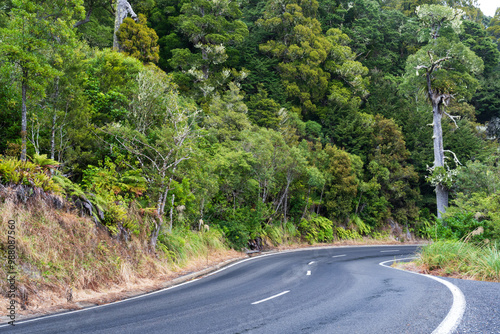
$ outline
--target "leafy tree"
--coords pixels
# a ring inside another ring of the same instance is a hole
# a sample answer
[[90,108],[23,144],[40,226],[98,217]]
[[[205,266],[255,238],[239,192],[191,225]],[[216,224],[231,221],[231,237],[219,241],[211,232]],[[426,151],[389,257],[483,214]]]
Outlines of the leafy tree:
[[259,126],[269,128],[276,129],[279,127],[280,119],[279,113],[280,109],[280,105],[275,101],[268,97],[268,92],[264,89],[262,84],[259,84],[257,93],[251,95],[249,101],[246,103],[248,107],[248,115],[251,121]]
[[223,69],[221,65],[228,59],[227,47],[240,43],[248,34],[247,26],[239,19],[242,15],[237,2],[225,0],[216,3],[206,0],[197,0],[184,3],[181,9],[181,14],[175,20],[178,30],[188,38],[191,44],[191,49],[178,49],[172,50],[171,66],[190,76],[195,85],[201,92],[203,98],[207,98],[224,83],[229,80],[231,73],[228,69]]
[[47,2],[39,1],[13,0],[13,6],[7,27],[0,30],[2,42],[0,46],[0,55],[5,57],[7,61],[17,64],[15,75],[21,83],[21,136],[22,140],[21,155],[21,160],[26,160],[27,111],[27,105],[30,92],[34,96],[43,96],[45,88],[50,79],[58,75],[56,66],[60,59],[58,53],[70,48],[74,40],[74,32],[72,28],[73,23],[83,14],[83,8],[81,0]]
[[331,219],[343,222],[347,220],[352,209],[357,192],[357,186],[358,182],[355,171],[353,168],[351,158],[347,152],[329,144],[327,144],[324,149],[326,160],[322,162],[324,168],[326,173],[325,196],[325,206]]
[[115,9],[113,0],[84,0],[85,14],[85,18],[75,23],[74,26],[81,35],[81,38],[87,42],[90,46],[99,48],[112,47],[114,30]]
[[448,27],[452,28],[456,32],[460,30],[462,11],[447,7],[435,5],[425,5],[418,8],[417,15],[421,20],[423,27],[428,29],[429,33],[428,44],[422,48],[415,54],[408,58],[406,70],[407,82],[414,86],[422,87],[426,90],[427,96],[432,106],[433,116],[434,165],[436,184],[437,213],[439,218],[448,205],[448,190],[445,184],[439,181],[446,172],[445,165],[445,150],[443,145],[442,124],[442,115],[448,115],[444,109],[448,106],[452,98],[457,97],[470,98],[477,86],[478,82],[473,76],[483,70],[482,60],[478,57],[467,47],[463,43],[441,36],[441,31]]
[[[354,60],[355,56],[347,46],[349,38],[338,29],[331,29],[324,35],[322,31],[320,22],[315,18],[318,8],[318,1],[293,1],[283,6],[278,1],[270,0],[267,4],[263,17],[256,22],[273,34],[273,39],[259,46],[260,51],[271,55],[280,60],[278,69],[289,100],[294,106],[292,110],[309,118],[322,114],[321,107],[326,104],[329,100],[342,105],[359,102],[354,94],[365,95],[365,82],[362,77],[368,72],[360,63]],[[341,80],[330,80],[332,76]],[[342,83],[347,82],[348,86]]]
[[131,18],[126,18],[118,30],[117,36],[121,49],[125,54],[136,58],[146,63],[152,62],[153,63],[157,63],[159,59],[159,48],[157,44],[158,38],[155,31],[147,26],[147,20],[145,16],[139,13],[137,22]]
[[418,27],[415,21],[409,19],[400,12],[396,10],[382,10],[380,4],[375,1],[365,0],[359,0],[352,3],[343,22],[343,32],[347,34],[351,40],[350,46],[357,56],[357,60],[370,69],[374,69],[381,71],[385,74],[400,75],[404,74],[405,63],[408,56],[416,51],[418,44],[416,33]]
[[486,75],[494,71],[499,66],[500,58],[500,52],[497,47],[497,43],[491,40],[484,28],[479,23],[471,21],[464,20],[462,25],[463,29],[462,33],[459,36],[461,41],[473,51],[479,57],[483,60],[484,66],[484,72]]
[[488,25],[487,31],[493,38],[497,43],[498,48],[500,49],[500,8],[497,8],[497,9],[494,16],[490,21]]
[[220,143],[227,142],[229,145],[231,141],[237,141],[243,139],[242,135],[242,131],[251,127],[251,124],[247,116],[248,109],[243,100],[244,97],[239,88],[233,83],[229,83],[229,90],[222,95],[216,94],[211,101],[208,107],[209,115],[205,118],[204,123],[208,130]]
[[130,166],[142,169],[152,193],[152,198],[155,203],[156,222],[151,235],[151,246],[154,250],[160,232],[164,224],[163,218],[175,173],[180,163],[190,158],[193,143],[197,136],[196,123],[199,110],[194,106],[180,97],[170,76],[155,68],[151,68],[140,72],[138,76],[138,87],[137,96],[133,105],[132,116],[128,124],[121,126],[115,123],[109,125],[103,129],[104,133],[112,136],[120,148],[135,158],[138,162],[137,166]]

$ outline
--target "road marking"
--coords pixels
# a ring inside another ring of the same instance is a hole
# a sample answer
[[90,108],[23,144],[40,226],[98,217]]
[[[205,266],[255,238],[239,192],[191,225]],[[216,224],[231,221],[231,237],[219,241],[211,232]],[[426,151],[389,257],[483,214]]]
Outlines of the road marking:
[[314,261],[312,261],[307,264],[309,265],[311,265],[316,262]]
[[383,253],[386,252],[399,252],[399,250],[386,250],[384,251],[379,251]]
[[[126,302],[130,300],[147,297],[153,294],[161,293],[165,291],[179,287],[183,285],[192,283],[203,278],[211,276],[248,261],[254,261],[266,257],[290,253],[327,249],[339,249],[362,248],[375,247],[371,245],[360,245],[358,246],[329,246],[315,247],[314,249],[308,248],[302,248],[277,252],[264,254],[244,259],[225,266],[215,271],[195,279],[175,285],[162,289],[150,292],[137,296],[113,302],[107,304],[99,305],[72,311],[64,311],[59,313],[23,320],[16,321],[16,325],[24,323],[32,322],[44,319],[58,317],[76,313],[84,312],[92,309],[108,307],[114,304]],[[398,247],[409,247],[422,246],[425,244],[417,244],[413,245],[402,245]],[[9,327],[8,323],[0,324],[0,328]],[[378,247],[394,247],[391,245],[381,245]],[[343,255],[331,256],[334,257],[341,257],[347,255]]]
[[254,305],[270,300],[278,297],[290,292],[289,290],[285,291],[284,291],[280,293],[264,299],[251,303],[253,305]]
[[[190,284],[196,281],[200,280],[200,278],[196,278],[189,281],[184,282],[177,285],[172,286],[140,295],[121,300],[106,304],[93,306],[76,310],[58,313],[45,316],[41,316],[36,318],[29,319],[16,321],[16,325],[37,321],[43,319],[53,318],[70,314],[79,313],[98,308],[105,307],[112,305],[126,302],[132,300],[142,298],[167,291],[185,285]],[[11,325],[5,324],[0,324],[0,328],[9,326]]]
[[343,257],[347,255],[344,254],[342,255],[331,256],[333,257],[331,258]]
[[415,257],[385,261],[378,264],[392,269],[402,270],[408,273],[424,276],[435,280],[444,285],[452,292],[453,298],[453,302],[449,312],[445,318],[440,324],[431,334],[449,334],[453,333],[460,323],[466,308],[466,302],[465,297],[460,289],[456,286],[448,281],[434,276],[423,274],[413,272],[391,267],[385,264],[393,261],[400,260],[415,259]]
[[311,275],[311,271],[307,271],[306,275]]

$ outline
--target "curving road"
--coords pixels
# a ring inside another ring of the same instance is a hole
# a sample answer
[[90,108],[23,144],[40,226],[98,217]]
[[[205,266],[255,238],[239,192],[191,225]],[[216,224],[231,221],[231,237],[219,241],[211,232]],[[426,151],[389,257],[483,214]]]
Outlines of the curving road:
[[445,285],[427,277],[396,270],[378,265],[383,261],[411,256],[416,251],[416,246],[379,246],[375,247],[316,248],[290,252],[276,253],[244,260],[205,277],[175,287],[116,303],[17,323],[15,327],[0,327],[0,332],[32,333],[270,333],[432,333],[446,317],[453,303],[452,293]]

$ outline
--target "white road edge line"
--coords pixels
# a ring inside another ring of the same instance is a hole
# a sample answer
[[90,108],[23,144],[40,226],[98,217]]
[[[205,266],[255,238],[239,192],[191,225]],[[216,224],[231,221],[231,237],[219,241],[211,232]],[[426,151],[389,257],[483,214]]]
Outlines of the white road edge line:
[[345,254],[341,255],[332,256],[332,258],[343,257],[347,255]]
[[[447,287],[451,292],[453,296],[453,302],[449,312],[445,318],[440,324],[431,334],[451,334],[457,328],[461,321],[466,308],[466,302],[465,297],[461,290],[456,286],[448,281],[434,276],[412,272],[411,271],[401,270],[409,273],[424,276],[430,278],[439,282]],[[398,268],[394,268],[390,266],[386,265],[386,263],[395,261],[400,260],[415,259],[415,257],[410,258],[404,258],[386,261],[379,263],[379,265],[389,268],[393,269],[402,270]]]
[[[121,300],[106,304],[89,307],[71,311],[62,311],[64,312],[23,320],[16,320],[16,325],[40,320],[44,319],[57,317],[86,311],[97,308],[109,307],[110,306],[119,303],[126,302],[130,300],[146,297],[150,295],[159,293],[185,285],[213,275],[245,262],[271,256],[289,253],[305,251],[310,251],[320,249],[331,249],[354,248],[363,248],[376,247],[372,245],[361,245],[357,246],[329,246],[310,248],[305,248],[289,250],[279,252],[264,254],[257,256],[244,259],[223,267],[213,272],[195,279],[162,289],[154,291],[137,296]],[[0,328],[9,327],[8,323],[0,324]],[[378,247],[395,247],[392,245],[379,245]],[[418,245],[411,245],[399,246],[402,247],[408,246],[406,247],[422,246],[417,244]],[[340,255],[335,257],[346,256],[344,255]]]
[[311,275],[311,271],[307,271],[306,275]]
[[290,290],[286,290],[288,291],[284,291],[280,293],[264,299],[251,303],[253,305],[254,305],[270,300],[278,297],[290,292]]
[[[174,289],[178,287],[192,283],[201,279],[202,278],[195,278],[195,279],[181,283],[177,285],[172,286],[159,290],[154,291],[140,295],[121,300],[106,304],[93,306],[76,310],[58,313],[50,315],[29,319],[16,321],[16,325],[18,325],[35,321],[62,316],[70,314],[83,312],[97,308],[105,307],[125,302],[136,299],[142,298],[169,290]],[[0,324],[0,328],[6,327],[11,325],[5,324]]]
[[398,252],[401,250],[387,250],[383,251],[379,251],[382,253],[387,252]]

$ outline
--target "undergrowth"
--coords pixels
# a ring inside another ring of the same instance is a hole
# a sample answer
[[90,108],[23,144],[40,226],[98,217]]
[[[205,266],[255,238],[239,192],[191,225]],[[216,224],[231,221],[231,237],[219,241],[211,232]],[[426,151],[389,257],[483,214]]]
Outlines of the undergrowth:
[[[184,230],[176,230],[163,235],[163,241],[169,240],[152,252],[149,243],[151,217],[144,215],[134,206],[130,206],[127,216],[136,221],[137,227],[136,233],[129,234],[126,240],[112,236],[108,230],[87,216],[80,216],[67,202],[62,209],[55,209],[50,202],[34,195],[24,204],[18,203],[15,194],[8,193],[8,188],[2,188],[0,194],[0,231],[7,231],[9,220],[15,220],[16,244],[17,253],[16,268],[17,288],[24,293],[18,295],[18,301],[22,307],[30,309],[36,305],[43,305],[50,301],[40,299],[43,291],[65,298],[67,291],[87,289],[97,291],[113,286],[125,286],[129,283],[137,283],[145,279],[157,279],[167,276],[191,259],[225,249],[220,231],[199,232]],[[6,261],[2,261],[0,268],[0,294],[5,297],[8,290]],[[0,253],[2,258],[7,255],[7,239],[3,237],[0,241]]]
[[500,243],[486,244],[481,245],[463,241],[451,240],[446,241],[438,241],[423,248],[418,259],[417,264],[421,265],[425,270],[430,271],[438,270],[447,275],[451,275],[466,278],[498,282],[500,282]]

